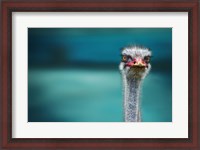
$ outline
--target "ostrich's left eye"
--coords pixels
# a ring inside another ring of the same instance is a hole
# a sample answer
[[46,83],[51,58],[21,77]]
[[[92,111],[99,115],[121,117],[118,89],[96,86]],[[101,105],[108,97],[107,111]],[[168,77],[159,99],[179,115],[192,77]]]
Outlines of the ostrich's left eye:
[[145,56],[144,59],[145,62],[148,63],[150,62],[150,56]]

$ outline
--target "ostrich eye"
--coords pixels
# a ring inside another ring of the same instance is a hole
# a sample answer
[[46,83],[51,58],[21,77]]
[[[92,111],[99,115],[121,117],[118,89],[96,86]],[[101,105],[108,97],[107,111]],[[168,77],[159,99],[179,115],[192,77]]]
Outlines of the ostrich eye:
[[150,56],[145,56],[144,59],[145,62],[148,63],[150,62]]
[[122,57],[122,61],[127,61],[128,59],[128,57],[124,55]]

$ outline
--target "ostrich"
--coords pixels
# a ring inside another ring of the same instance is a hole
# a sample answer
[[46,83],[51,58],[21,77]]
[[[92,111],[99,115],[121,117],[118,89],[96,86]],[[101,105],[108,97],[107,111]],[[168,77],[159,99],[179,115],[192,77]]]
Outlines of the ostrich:
[[149,72],[151,68],[150,61],[151,53],[150,49],[142,46],[132,45],[134,46],[128,46],[123,48],[121,53],[122,57],[122,59],[119,66],[120,71],[121,71],[124,89],[124,116],[125,122],[141,122],[140,101],[140,95],[141,85],[143,80]]

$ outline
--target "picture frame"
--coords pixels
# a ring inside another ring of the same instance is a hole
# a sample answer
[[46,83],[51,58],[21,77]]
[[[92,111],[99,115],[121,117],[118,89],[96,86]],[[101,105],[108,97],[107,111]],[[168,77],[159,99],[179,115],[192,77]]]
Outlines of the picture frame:
[[[1,120],[1,132],[2,142],[1,147],[7,149],[28,148],[26,149],[35,148],[55,148],[53,149],[62,148],[70,149],[74,148],[79,149],[127,149],[125,148],[134,149],[174,149],[178,148],[185,149],[196,149],[200,148],[199,138],[200,132],[199,119],[199,96],[198,92],[199,88],[199,10],[199,0],[176,0],[172,1],[158,0],[152,0],[148,1],[144,0],[139,1],[133,0],[127,0],[123,1],[117,0],[116,1],[110,0],[107,1],[103,0],[83,0],[85,1],[77,0],[55,1],[49,0],[43,1],[32,0],[28,1],[22,0],[8,0],[2,2],[2,35],[1,66]],[[189,83],[188,92],[188,117],[188,138],[12,138],[12,120],[14,119],[12,116],[12,75],[13,77],[12,68],[12,13],[14,12],[188,12],[188,36],[189,52],[188,59],[188,79]]]

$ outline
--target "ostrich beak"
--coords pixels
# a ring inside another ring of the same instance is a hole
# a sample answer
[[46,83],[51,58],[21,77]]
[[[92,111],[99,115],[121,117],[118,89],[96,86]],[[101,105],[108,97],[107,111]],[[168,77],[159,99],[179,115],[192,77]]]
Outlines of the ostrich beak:
[[132,61],[127,63],[126,66],[133,67],[145,67],[148,65],[140,58],[136,58]]

